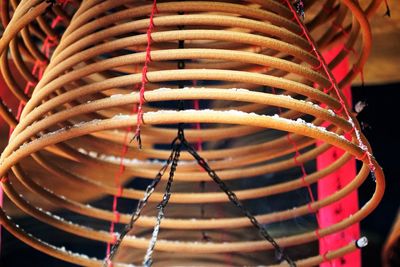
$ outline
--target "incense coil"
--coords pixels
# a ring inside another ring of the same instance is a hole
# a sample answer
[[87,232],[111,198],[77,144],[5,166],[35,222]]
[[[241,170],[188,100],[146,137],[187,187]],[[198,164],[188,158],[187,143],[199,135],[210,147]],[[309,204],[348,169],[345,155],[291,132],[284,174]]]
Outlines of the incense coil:
[[[7,54],[4,50],[10,40],[11,56],[17,67],[16,71],[3,57],[1,65],[2,73],[10,89],[19,101],[26,102],[31,94],[23,91],[24,81],[36,84],[39,79],[36,75],[30,73],[31,65],[36,60],[46,63],[48,59],[41,49],[45,42],[46,36],[57,42],[60,37],[48,23],[57,15],[61,18],[60,22],[66,29],[73,13],[79,7],[80,1],[62,1],[68,8],[67,12],[59,5],[55,5],[49,8],[49,4],[42,1],[37,1],[20,5],[21,17],[30,7],[36,14],[30,13],[24,17],[29,17],[22,30],[13,28],[14,21],[19,20],[18,16],[13,16],[12,28],[13,32],[4,36],[0,50]],[[324,49],[337,41],[344,40],[345,45],[330,63],[331,69],[336,66],[352,51],[358,59],[349,73],[340,83],[341,87],[352,81],[362,68],[369,54],[371,39],[366,17],[371,17],[383,0],[377,0],[365,5],[365,18],[358,8],[353,6],[352,1],[344,1],[344,4],[337,1],[308,1],[306,8],[306,22],[309,29],[314,35],[320,49]],[[1,20],[5,28],[11,20],[10,18],[17,6],[16,1],[6,1],[2,7]],[[268,1],[266,5],[280,15],[291,16],[290,12],[279,3]],[[17,124],[2,101],[0,108],[1,114],[11,126]],[[359,35],[361,29],[365,46],[359,52],[354,44]],[[120,2],[120,6],[132,5],[135,1]],[[35,43],[29,40],[28,36],[34,36],[40,41]],[[262,6],[262,1],[251,1]],[[353,15],[355,20],[349,19]],[[20,38],[16,38],[19,31]],[[93,6],[99,2],[93,2]],[[89,4],[86,8],[90,8]],[[81,8],[81,12],[85,11]]]
[[[326,199],[292,208],[258,215],[262,224],[288,220],[313,212],[339,199],[359,187],[369,174],[368,163],[347,118],[332,112],[340,109],[341,105],[334,93],[326,94],[322,90],[331,87],[328,77],[317,68],[319,63],[305,39],[295,34],[299,29],[291,20],[287,9],[281,4],[271,2],[261,10],[252,6],[245,7],[234,4],[187,1],[183,3],[160,3],[154,23],[156,31],[151,35],[153,42],[150,67],[147,77],[150,83],[144,97],[149,104],[144,113],[143,140],[146,148],[139,152],[133,143],[127,157],[134,159],[126,168],[125,179],[133,176],[152,179],[161,165],[148,159],[164,160],[168,158],[168,150],[149,147],[171,143],[175,130],[158,127],[164,125],[200,123],[214,125],[200,131],[188,129],[184,132],[189,141],[194,142],[199,138],[209,143],[225,139],[228,133],[231,139],[251,138],[270,129],[293,133],[293,138],[301,149],[308,150],[297,158],[301,162],[309,162],[333,145],[348,152],[328,168],[308,175],[306,183],[314,183],[323,176],[336,170],[351,158],[356,157],[363,160],[364,166],[352,183]],[[135,125],[136,116],[118,115],[128,113],[132,105],[140,102],[139,93],[131,93],[133,85],[141,83],[142,75],[139,70],[147,57],[143,51],[147,41],[145,32],[149,19],[138,19],[149,14],[149,6],[134,5],[126,13],[130,17],[109,16],[108,19],[124,19],[112,27],[100,24],[101,18],[91,24],[84,20],[93,12],[90,5],[98,2],[82,3],[64,34],[43,76],[26,106],[3,154],[0,172],[2,176],[11,168],[10,177],[41,196],[62,207],[82,215],[108,221],[115,220],[113,212],[84,205],[68,195],[61,196],[48,184],[39,184],[25,173],[21,160],[29,156],[49,173],[87,189],[97,189],[99,194],[118,194],[120,189],[95,174],[89,178],[81,176],[83,167],[95,167],[97,173],[112,173],[117,167],[107,155],[116,155],[123,141],[123,131],[111,131]],[[206,149],[202,154],[224,180],[233,180],[287,170],[298,166],[293,160],[294,147],[288,146],[286,137],[281,133],[271,139],[232,148]],[[251,241],[224,243],[171,242],[160,240],[155,250],[168,252],[207,253],[246,252],[273,249],[266,241]],[[112,241],[111,234],[63,221],[31,205],[18,195],[10,183],[4,182],[4,190],[18,207],[39,220],[70,233],[103,242]],[[190,230],[245,228],[251,226],[246,218],[238,217],[223,219],[178,219],[164,219],[161,229]],[[101,263],[64,252],[22,234],[2,213],[2,221],[9,230],[31,245],[53,256],[82,265],[97,265]],[[319,231],[321,236],[336,232],[360,220],[373,210],[381,198],[383,187],[383,175],[375,160],[377,189],[370,202],[361,210],[344,221]],[[237,194],[242,201],[289,192],[305,185],[300,177],[289,181],[263,187],[239,190]],[[213,110],[166,111],[150,104],[178,100],[213,100],[215,105],[234,104],[232,108],[220,108]],[[172,194],[171,204],[192,204],[228,202],[226,195],[218,192],[194,193],[182,191]],[[199,170],[187,153],[182,153],[182,159],[188,162],[178,168],[175,180],[184,183],[209,181],[207,174]],[[277,238],[278,243],[285,247],[306,244],[318,238],[316,231],[311,231]],[[202,81],[207,85],[203,88],[192,86],[184,89],[164,88],[178,81]],[[131,237],[124,242],[130,247],[146,249],[148,240]],[[144,195],[140,190],[125,188],[121,193],[122,198],[139,199]],[[138,227],[149,228],[154,225],[154,217],[142,217],[137,223]],[[313,265],[325,259],[319,255],[298,261],[300,265]],[[337,257],[355,248],[354,243],[342,249],[326,254],[328,258]],[[175,70],[178,60],[187,60],[186,70]],[[157,191],[149,201],[155,203],[161,200],[163,194]],[[314,140],[323,140],[327,144],[313,149]],[[270,107],[277,107],[287,110],[280,116],[274,116],[276,109]],[[127,214],[121,214],[120,221],[126,224],[131,216]],[[185,41],[185,49],[174,48],[181,39]],[[232,10],[241,11],[246,18],[231,15]],[[342,134],[351,132],[352,141],[347,141]],[[124,49],[130,51],[133,46],[137,53],[124,55]],[[331,123],[327,130],[321,128],[323,122]],[[99,31],[90,25],[99,25],[106,28]],[[280,90],[280,94],[271,93],[270,87]],[[65,164],[74,165],[73,171],[66,169]],[[271,19],[272,25],[258,20]],[[260,148],[268,149],[270,154],[266,155]],[[185,15],[170,15],[183,11]],[[280,14],[275,16],[268,8]],[[184,24],[184,29],[175,29]],[[99,40],[110,40],[103,44]],[[228,89],[237,87],[249,89]]]

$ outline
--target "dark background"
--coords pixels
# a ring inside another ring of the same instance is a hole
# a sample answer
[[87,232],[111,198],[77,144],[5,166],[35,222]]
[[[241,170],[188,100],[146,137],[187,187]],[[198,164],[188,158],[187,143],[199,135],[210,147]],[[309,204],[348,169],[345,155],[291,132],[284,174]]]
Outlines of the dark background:
[[[368,104],[358,117],[359,121],[369,125],[364,129],[364,133],[369,141],[373,149],[374,155],[382,167],[386,178],[386,189],[384,197],[378,208],[361,223],[361,229],[363,234],[369,238],[369,245],[362,251],[363,262],[362,266],[370,267],[381,266],[380,259],[382,246],[386,239],[397,213],[400,202],[400,170],[398,166],[399,153],[400,149],[399,121],[398,117],[400,114],[399,110],[400,106],[399,101],[400,97],[399,84],[391,84],[387,85],[371,86],[363,88],[357,87],[353,89],[354,104],[358,101],[364,101]],[[372,194],[375,186],[372,181],[364,184],[360,190],[360,200],[361,204],[366,202]]]

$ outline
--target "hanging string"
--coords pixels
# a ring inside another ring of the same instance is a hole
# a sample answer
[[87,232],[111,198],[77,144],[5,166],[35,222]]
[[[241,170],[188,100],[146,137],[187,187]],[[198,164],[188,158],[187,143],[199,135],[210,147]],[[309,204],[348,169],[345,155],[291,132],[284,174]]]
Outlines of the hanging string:
[[[109,230],[110,235],[114,236],[113,242],[107,242],[106,255],[106,259],[110,257],[111,251],[111,245],[115,243],[118,237],[114,234],[115,224],[119,223],[120,219],[120,215],[117,208],[118,204],[118,199],[122,196],[123,188],[120,181],[125,169],[124,161],[126,157],[128,150],[129,136],[132,132],[133,128],[131,126],[126,129],[124,137],[123,145],[122,150],[120,156],[119,168],[118,172],[114,175],[114,184],[117,189],[118,187],[117,193],[113,195],[112,212],[114,216],[111,222]],[[136,114],[137,110],[137,106],[138,105],[134,104],[131,110],[130,115]],[[107,266],[111,267],[113,262],[109,261]],[[135,67],[135,74],[137,71],[137,64]],[[135,85],[135,90],[137,90],[137,85]]]
[[[120,181],[123,174],[125,170],[124,162],[126,155],[128,151],[128,143],[129,145],[128,137],[132,131],[132,127],[128,127],[125,132],[122,151],[121,152],[120,160],[119,169],[114,178],[114,185],[118,188],[117,193],[113,195],[112,211],[114,215],[110,225],[109,231],[113,238],[111,242],[107,242],[105,263],[108,267],[112,267],[112,259],[114,256],[113,247],[115,251],[116,244],[122,240],[122,239],[115,234],[115,226],[120,220],[120,215],[117,208],[118,204],[118,199],[122,196],[123,188]],[[140,89],[140,101],[138,106],[134,105],[131,111],[131,115],[137,113],[137,126],[136,131],[134,136],[137,140],[140,148],[142,147],[140,135],[140,126],[142,122],[143,109],[143,105],[145,101],[144,96],[145,87],[147,83],[147,68],[148,64],[151,60],[150,54],[151,48],[151,34],[153,30],[154,26],[153,19],[156,12],[156,0],[154,0],[150,17],[149,22],[149,26],[147,32],[147,41],[146,56],[144,64],[142,71],[142,81]]]
[[317,49],[311,37],[306,28],[299,18],[294,7],[292,5],[289,0],[284,0],[291,11],[295,19],[302,30],[302,33],[306,38],[312,48],[313,51],[320,63],[329,80],[335,91],[341,105],[339,112],[340,113],[344,110],[349,122],[353,129],[357,139],[359,147],[364,151],[363,157],[367,157],[370,171],[373,180],[375,180],[375,174],[374,176],[375,167],[372,162],[372,155],[369,153],[368,148],[361,139],[361,135],[354,122],[347,108],[344,100],[340,93],[339,89],[335,80],[335,79],[329,70],[327,65],[324,59]]
[[[294,155],[293,159],[296,165],[300,168],[302,175],[301,179],[304,187],[306,187],[310,201],[307,206],[311,214],[315,214],[315,216],[317,224],[317,228],[315,231],[315,233],[320,243],[322,242],[326,244],[326,242],[324,238],[320,236],[319,231],[321,223],[320,222],[320,217],[318,211],[314,212],[311,205],[315,203],[315,198],[311,188],[311,185],[305,180],[308,175],[303,162],[298,160],[298,158],[301,154],[297,144],[295,140],[292,138],[290,133],[287,133],[286,137],[289,144],[291,144],[295,151],[295,155]],[[332,266],[332,264],[330,260],[326,257],[327,252],[322,255],[323,259],[325,262],[329,262],[330,266]],[[279,105],[278,110],[280,116],[283,112],[281,107]],[[275,88],[272,88],[272,92],[276,95],[276,91]]]
[[[130,127],[125,131],[123,146],[120,157],[119,168],[117,172],[114,177],[114,184],[117,189],[117,193],[113,195],[112,212],[114,216],[110,224],[109,233],[114,236],[112,242],[107,242],[106,253],[106,259],[110,258],[111,252],[111,243],[115,243],[117,237],[114,232],[115,226],[120,220],[120,215],[117,208],[118,204],[118,199],[122,196],[123,188],[120,181],[125,169],[124,161],[128,150],[128,138],[129,134],[132,130],[132,127]],[[112,267],[112,261],[107,261],[108,267]]]
[[[113,200],[112,209],[115,216],[111,222],[109,230],[110,234],[114,236],[113,241],[107,243],[105,264],[106,264],[110,267],[112,266],[112,259],[115,253],[114,251],[117,243],[123,239],[117,237],[114,232],[115,224],[119,223],[120,219],[120,215],[117,209],[118,201],[119,197],[121,197],[123,190],[120,181],[123,174],[125,170],[124,162],[128,149],[128,136],[132,131],[132,127],[128,127],[125,133],[124,139],[123,146],[120,158],[119,170],[116,174],[114,178],[114,185],[118,188],[117,193],[113,196]],[[140,90],[140,101],[139,106],[134,105],[131,111],[131,115],[137,113],[138,119],[138,124],[135,135],[138,141],[140,149],[141,148],[140,129],[140,125],[142,121],[142,117],[143,111],[142,106],[144,102],[144,89],[146,85],[147,81],[147,66],[150,61],[150,53],[151,33],[154,27],[153,20],[154,14],[156,11],[155,4],[156,6],[156,1],[154,1],[149,24],[149,29],[147,30],[147,34],[148,42],[146,52],[146,57],[144,65],[142,72],[142,82]],[[114,244],[112,249],[111,247],[111,243]]]
[[154,29],[154,17],[157,12],[157,0],[154,0],[149,20],[149,25],[147,31],[147,40],[146,55],[144,63],[142,70],[141,86],[139,91],[140,95],[140,99],[137,112],[137,125],[134,137],[137,141],[140,149],[142,148],[141,137],[141,126],[143,122],[143,106],[145,102],[144,94],[148,81],[147,74],[148,70],[148,66],[151,61],[151,49],[152,39],[151,35]]

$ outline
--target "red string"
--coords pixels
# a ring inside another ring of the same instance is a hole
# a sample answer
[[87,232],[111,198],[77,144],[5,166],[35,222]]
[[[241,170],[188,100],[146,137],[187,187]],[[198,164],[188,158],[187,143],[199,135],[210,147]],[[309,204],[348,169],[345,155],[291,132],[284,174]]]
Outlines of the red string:
[[344,109],[342,105],[339,109],[334,110],[335,113],[337,114],[341,114]]
[[[113,195],[112,211],[114,215],[110,225],[109,232],[112,236],[112,241],[107,243],[106,256],[108,267],[112,267],[113,265],[109,258],[111,251],[111,245],[117,241],[118,237],[115,233],[115,224],[120,223],[120,214],[117,209],[118,203],[118,199],[122,196],[123,192],[123,188],[120,181],[123,174],[125,170],[124,160],[128,151],[129,135],[132,131],[132,126],[127,128],[124,136],[123,147],[121,151],[120,158],[119,168],[117,172],[114,177],[114,185],[118,188],[116,194]],[[131,111],[131,115],[137,113],[137,105],[134,105]]]
[[[329,70],[325,61],[321,54],[318,51],[311,37],[306,28],[299,18],[295,10],[291,4],[289,0],[284,0],[291,11],[298,24],[301,28],[304,35],[311,46],[317,58],[321,63],[324,70],[337,95],[342,105],[342,107],[350,123],[352,123],[357,139],[359,143],[359,147],[364,150],[366,150],[365,146],[362,141],[358,129],[356,129],[349,112],[345,105],[342,97],[337,86],[335,79]],[[370,153],[367,153],[368,162],[371,173],[375,171],[375,167],[372,162],[372,157]],[[361,77],[363,80],[363,75]]]
[[332,86],[328,88],[324,88],[324,93],[326,94],[330,92],[333,88],[333,85],[330,85]]
[[[112,241],[107,243],[106,254],[106,258],[108,267],[112,267],[113,265],[112,261],[109,259],[111,252],[111,245],[117,241],[118,237],[115,232],[115,225],[120,222],[120,214],[117,209],[118,203],[118,199],[122,196],[123,192],[123,188],[121,185],[121,178],[125,170],[124,160],[128,151],[129,135],[132,131],[132,127],[128,127],[125,133],[121,154],[120,158],[119,169],[114,178],[114,185],[118,188],[117,192],[113,197],[112,211],[114,215],[113,219],[110,225],[109,231],[112,236]],[[148,65],[151,60],[151,41],[152,43],[151,34],[154,29],[154,24],[153,20],[154,16],[157,11],[157,2],[158,1],[154,0],[152,8],[149,22],[149,26],[147,30],[147,39],[146,56],[143,68],[142,69],[142,75],[140,91],[139,92],[140,96],[139,105],[134,105],[131,111],[131,115],[137,113],[137,126],[135,136],[140,140],[140,127],[143,122],[143,105],[145,102],[144,94],[146,85],[148,81],[147,77]],[[137,67],[136,65],[135,74],[137,71]],[[134,88],[137,89],[137,84]],[[141,146],[140,141],[139,146]]]
[[[301,154],[299,150],[299,148],[295,140],[294,141],[289,132],[286,137],[287,137],[288,142],[292,145],[295,151],[294,160],[296,166],[300,167],[302,175],[301,179],[304,187],[306,187],[310,200],[310,201],[307,205],[308,209],[311,214],[315,214],[316,222],[317,220],[317,228],[315,231],[315,233],[320,243],[321,242],[325,242],[325,239],[320,236],[319,231],[320,225],[320,220],[318,212],[314,212],[313,207],[312,209],[312,204],[315,203],[315,199],[310,185],[306,180],[307,174],[304,164],[304,163],[299,161],[298,158]],[[331,266],[332,265],[330,261],[326,259],[325,255],[322,255],[324,261],[329,262]],[[282,111],[281,107],[278,107],[279,115],[281,115]],[[275,88],[272,88],[273,93],[276,94],[276,92]]]
[[147,30],[147,40],[146,55],[143,68],[142,71],[142,75],[140,91],[140,99],[137,111],[137,125],[136,129],[135,136],[139,142],[139,147],[141,147],[140,134],[140,128],[143,122],[143,106],[145,102],[144,94],[148,81],[147,74],[148,70],[148,66],[151,61],[151,47],[152,39],[151,35],[154,29],[154,16],[157,11],[157,2],[158,1],[154,0],[149,21],[149,26]]
[[[362,161],[366,157],[368,157],[369,165],[372,176],[375,169],[374,164],[373,166],[371,156],[368,152],[366,147],[363,143],[359,132],[356,128],[354,123],[340,93],[333,76],[330,72],[324,59],[318,51],[307,30],[298,17],[293,7],[288,0],[285,0],[293,15],[296,19],[298,24],[301,28],[310,45],[312,46],[314,52],[318,59],[321,63],[323,67],[325,72],[329,79],[331,84],[335,90],[336,93],[340,101],[341,107],[340,111],[344,110],[348,118],[348,121],[352,124],[353,128],[351,132],[354,131],[356,136],[359,143],[359,147],[365,151]],[[325,261],[327,260],[325,252],[322,256]],[[318,239],[320,233],[316,232]],[[332,266],[331,262],[328,263]],[[316,214],[318,220],[318,214]],[[344,30],[342,31],[347,34]]]
[[51,24],[51,26],[53,29],[57,26],[59,22],[63,20],[63,18],[61,16],[57,15],[57,16],[53,21]]
[[[307,173],[303,162],[298,162],[298,158],[301,154],[298,147],[296,142],[292,139],[290,133],[288,133],[287,136],[289,143],[291,143],[295,150],[294,161],[297,166],[300,167],[302,174],[302,180],[303,186],[307,187],[308,194],[310,198],[310,201],[307,205],[308,209],[311,214],[314,213],[317,223],[317,228],[315,231],[315,233],[320,243],[321,242],[326,242],[324,238],[320,236],[319,231],[321,223],[320,222],[320,217],[318,211],[314,212],[313,208],[312,209],[312,204],[315,203],[315,200],[310,184],[306,181]],[[332,267],[332,263],[326,258],[325,254],[322,256],[325,262],[329,262],[329,263]],[[281,114],[281,110],[279,107],[280,111],[280,115]]]
[[334,22],[333,21],[332,26],[336,29],[337,29],[341,31],[345,37],[348,37],[349,34],[346,31],[343,27],[343,26],[338,24]]
[[[118,199],[122,196],[123,192],[123,188],[121,185],[121,178],[125,170],[124,160],[125,160],[128,149],[129,135],[132,131],[132,127],[130,126],[125,133],[124,137],[123,146],[122,151],[121,149],[119,168],[114,177],[114,184],[117,189],[118,187],[116,194],[113,195],[112,211],[114,215],[110,225],[109,231],[113,238],[111,242],[107,242],[106,255],[107,263],[109,267],[111,267],[112,263],[109,258],[111,251],[111,245],[115,243],[118,237],[115,233],[115,225],[120,222],[120,214],[117,209],[118,203]],[[134,105],[131,114],[136,110]]]
[[354,132],[354,128],[351,129],[351,130],[347,132],[347,135],[349,135],[351,139],[351,136],[350,135]]

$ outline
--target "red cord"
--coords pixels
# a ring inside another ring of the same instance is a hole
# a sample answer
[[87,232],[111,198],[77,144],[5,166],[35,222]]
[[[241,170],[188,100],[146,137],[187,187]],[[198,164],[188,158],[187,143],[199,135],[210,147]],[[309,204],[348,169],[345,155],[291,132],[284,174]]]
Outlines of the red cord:
[[[333,86],[344,111],[350,123],[352,123],[357,139],[359,143],[359,147],[364,150],[366,150],[365,146],[362,141],[360,136],[360,132],[356,129],[349,112],[340,93],[336,83],[335,79],[329,70],[327,65],[321,54],[318,51],[311,37],[306,28],[299,18],[295,10],[291,4],[289,0],[284,0],[291,11],[298,24],[301,28],[304,35],[311,46],[317,58],[321,63],[324,70],[330,82]],[[372,157],[370,153],[367,153],[368,161],[369,168],[372,173],[375,171],[375,167],[372,162]],[[362,80],[364,75],[361,75]]]
[[[301,155],[298,148],[297,144],[291,137],[290,133],[288,133],[287,136],[288,141],[291,143],[295,150],[295,154],[294,159],[295,164],[300,167],[302,174],[302,181],[303,185],[307,188],[308,194],[310,198],[310,202],[307,206],[310,213],[314,213],[317,223],[317,228],[315,231],[315,233],[320,243],[322,243],[320,242],[326,243],[325,239],[324,238],[320,236],[319,231],[321,223],[320,222],[320,217],[318,211],[314,212],[312,208],[312,204],[315,203],[315,200],[310,184],[306,181],[307,173],[303,162],[298,162],[298,157]],[[322,256],[325,262],[329,262],[329,263],[332,267],[332,263],[326,258],[325,254]]]
[[329,88],[324,88],[324,93],[326,94],[330,92],[333,88],[332,84]]
[[[112,267],[113,265],[112,261],[109,259],[111,252],[111,245],[115,243],[118,237],[115,233],[115,224],[120,223],[120,214],[117,209],[118,203],[118,199],[122,196],[123,192],[123,188],[120,181],[123,174],[125,170],[124,160],[128,151],[129,135],[132,131],[132,127],[128,127],[125,133],[121,154],[120,158],[119,169],[114,178],[114,185],[119,189],[113,198],[112,211],[114,215],[113,219],[111,222],[109,231],[113,238],[111,242],[107,242],[106,254],[106,258],[108,267]],[[154,0],[152,8],[150,17],[149,26],[147,30],[147,39],[146,56],[143,68],[142,69],[142,77],[140,91],[140,98],[139,105],[134,105],[131,111],[131,115],[137,113],[137,126],[135,136],[139,141],[139,146],[141,146],[140,139],[140,127],[143,122],[143,105],[145,102],[144,94],[146,85],[148,81],[147,77],[148,65],[151,60],[151,41],[152,43],[151,34],[154,29],[154,24],[153,20],[154,16],[157,11],[157,2],[158,1]],[[138,71],[135,69],[135,73]],[[137,86],[134,87],[137,89]]]
[[154,29],[154,17],[156,12],[158,12],[157,7],[157,2],[158,1],[154,0],[149,21],[149,26],[147,30],[147,39],[146,56],[142,70],[142,75],[140,91],[140,99],[137,112],[137,125],[135,135],[139,143],[139,147],[141,147],[140,130],[140,128],[143,123],[143,106],[145,102],[144,94],[148,81],[147,74],[148,70],[148,66],[151,61],[151,47],[152,39],[151,35]]
[[334,22],[332,23],[332,27],[336,29],[341,31],[345,37],[348,37],[349,33],[347,32],[346,31],[341,24],[338,24]]
[[[306,181],[307,173],[303,162],[298,161],[298,158],[301,154],[299,150],[298,146],[295,140],[293,140],[290,134],[288,132],[287,137],[288,142],[292,145],[295,150],[294,161],[297,166],[300,167],[302,174],[301,181],[302,179],[303,186],[307,188],[308,196],[309,194],[310,201],[307,205],[308,209],[311,214],[315,214],[315,216],[317,223],[318,228],[314,231],[320,243],[321,242],[326,242],[325,239],[320,236],[319,231],[320,225],[321,225],[319,216],[318,211],[314,212],[312,208],[312,204],[315,203],[315,200],[310,184]],[[329,262],[332,267],[332,263],[327,259],[325,255],[322,255],[324,261]],[[282,111],[281,107],[278,107],[279,115],[281,115]],[[275,88],[272,88],[274,94],[276,94],[276,92]]]
[[[109,231],[113,238],[112,242],[107,242],[106,255],[106,259],[109,259],[110,254],[111,252],[111,245],[117,241],[117,236],[114,230],[116,224],[120,222],[120,215],[117,208],[118,203],[118,199],[122,196],[123,192],[123,188],[120,181],[123,174],[125,170],[124,162],[123,162],[126,156],[128,149],[129,135],[132,131],[132,127],[128,127],[124,137],[123,147],[121,151],[119,167],[118,171],[114,177],[114,184],[118,189],[116,194],[114,194],[113,198],[112,211],[114,215],[110,225]],[[111,267],[113,263],[109,260],[107,262],[108,266]]]
[[[290,3],[289,0],[285,0],[286,4],[290,9],[298,24],[301,28],[304,35],[308,41],[312,48],[312,49],[323,67],[324,70],[329,79],[332,86],[334,88],[338,98],[340,100],[341,108],[337,112],[341,112],[344,110],[348,118],[348,121],[353,125],[352,129],[349,133],[355,133],[357,140],[359,144],[359,147],[365,151],[361,160],[368,156],[369,167],[372,175],[374,177],[373,171],[376,169],[372,162],[371,155],[367,150],[366,146],[362,143],[360,132],[357,130],[353,121],[342,97],[340,93],[334,78],[329,70],[325,61],[321,54],[318,51],[307,30],[304,25],[300,20],[296,12],[293,7]],[[327,260],[325,252],[324,255],[321,255],[326,262]],[[344,34],[348,34],[344,31],[343,27],[339,27]],[[316,231],[316,234],[319,240],[320,239],[319,232]],[[319,215],[320,214],[316,213],[317,220],[319,221]],[[361,70],[361,78],[363,82],[363,75]],[[332,267],[332,264],[329,260],[329,263]],[[319,223],[318,221],[318,225],[322,225]],[[326,242],[324,238],[323,240]]]

